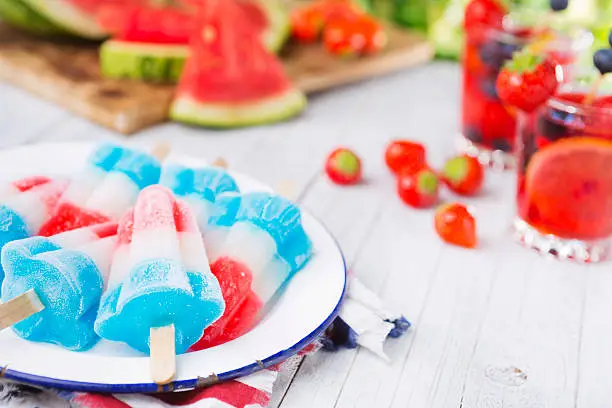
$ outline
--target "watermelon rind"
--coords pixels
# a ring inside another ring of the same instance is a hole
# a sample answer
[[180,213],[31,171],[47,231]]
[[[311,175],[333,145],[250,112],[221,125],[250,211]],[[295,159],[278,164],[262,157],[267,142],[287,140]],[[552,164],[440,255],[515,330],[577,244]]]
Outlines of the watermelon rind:
[[279,52],[290,37],[291,31],[291,25],[290,18],[285,6],[279,0],[258,0],[258,3],[266,10],[266,14],[269,21],[269,26],[263,35],[262,42],[267,49],[275,53]]
[[217,103],[213,101],[199,101],[189,96],[178,96],[171,106],[170,117],[176,121],[192,125],[215,128],[232,128],[268,124],[285,120],[297,115],[303,111],[307,103],[306,99],[302,92],[294,88],[290,88],[281,93],[255,101],[228,103]]
[[88,39],[99,40],[109,36],[97,22],[95,17],[84,11],[76,7],[67,0],[23,0],[27,5],[57,26],[73,35]]
[[139,43],[113,40],[108,40],[100,47],[100,63],[102,75],[108,78],[122,78],[161,83],[177,83],[189,52],[188,46]]
[[63,30],[56,26],[47,19],[27,5],[21,0],[0,0],[0,19],[10,25],[23,31],[38,35],[59,35],[66,34]]

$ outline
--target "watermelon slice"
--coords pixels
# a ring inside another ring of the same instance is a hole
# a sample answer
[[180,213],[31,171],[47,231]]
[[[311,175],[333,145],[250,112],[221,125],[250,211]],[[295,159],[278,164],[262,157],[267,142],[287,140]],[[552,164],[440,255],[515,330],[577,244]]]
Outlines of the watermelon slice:
[[121,1],[123,0],[21,0],[33,10],[61,29],[73,35],[88,39],[94,39],[96,40],[105,38],[108,34],[98,23],[96,19],[97,9],[101,3],[108,2]]
[[232,127],[253,125],[279,121],[297,114],[303,110],[306,104],[305,96],[292,85],[285,73],[279,60],[263,46],[257,35],[257,26],[251,22],[236,0],[208,0],[197,19],[199,28],[195,30],[191,40],[192,50],[184,68],[177,92],[177,96],[171,108],[171,117],[176,120],[192,124],[213,127]]
[[0,19],[15,27],[33,34],[42,35],[64,35],[67,33],[55,25],[43,16],[35,11],[22,0],[0,0]]
[[[176,83],[189,50],[189,39],[194,26],[195,10],[189,7],[189,3],[178,3],[179,6],[159,8],[128,5],[102,7],[98,14],[98,22],[113,34],[113,38],[102,45],[100,57],[103,76],[113,78],[127,78],[158,82]],[[240,0],[239,4],[257,30],[265,46],[273,52],[279,51],[289,37],[290,25],[288,15],[279,0]]]

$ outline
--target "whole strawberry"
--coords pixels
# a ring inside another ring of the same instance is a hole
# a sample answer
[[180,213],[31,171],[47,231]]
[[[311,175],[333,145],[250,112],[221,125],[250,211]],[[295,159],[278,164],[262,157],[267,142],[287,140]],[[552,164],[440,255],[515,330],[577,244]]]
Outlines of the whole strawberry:
[[442,171],[442,178],[445,184],[453,191],[458,194],[467,196],[476,194],[481,188],[484,180],[484,169],[480,162],[475,158],[466,155],[462,155],[447,160]]
[[549,59],[544,56],[535,54],[526,49],[514,54],[514,58],[506,63],[498,76],[496,85],[498,95],[503,102],[526,112],[532,112],[554,94],[558,86],[556,74],[556,65]]
[[476,222],[474,217],[466,207],[460,203],[451,203],[443,205],[436,210],[434,221],[436,231],[442,240],[450,244],[468,248],[476,248],[478,241],[476,233]]
[[416,208],[425,208],[430,207],[437,203],[439,196],[439,181],[438,176],[431,170],[426,168],[414,173],[410,171],[406,172],[399,172],[397,183],[397,193],[404,203]]
[[336,148],[327,158],[325,166],[325,170],[328,176],[334,183],[342,185],[349,185],[358,183],[361,179],[362,175],[361,162],[358,156],[350,150],[346,148]]

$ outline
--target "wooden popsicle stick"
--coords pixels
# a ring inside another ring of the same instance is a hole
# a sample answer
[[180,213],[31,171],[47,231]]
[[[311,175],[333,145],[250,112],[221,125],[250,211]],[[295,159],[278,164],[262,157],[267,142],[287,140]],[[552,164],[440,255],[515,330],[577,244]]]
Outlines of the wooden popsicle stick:
[[152,150],[150,154],[159,160],[159,161],[163,161],[169,154],[171,150],[170,144],[169,144],[165,142],[158,142]]
[[43,310],[44,306],[36,293],[32,288],[23,294],[5,303],[0,304],[0,330],[7,328]]
[[229,165],[227,161],[222,157],[218,157],[213,161],[212,166],[219,167],[223,169],[228,169]]
[[296,188],[295,183],[290,181],[286,180],[278,183],[275,190],[277,194],[293,202],[296,198]]
[[150,329],[150,364],[152,380],[159,385],[164,385],[170,383],[174,378],[176,371],[176,358],[175,335],[175,328],[173,324],[169,325]]

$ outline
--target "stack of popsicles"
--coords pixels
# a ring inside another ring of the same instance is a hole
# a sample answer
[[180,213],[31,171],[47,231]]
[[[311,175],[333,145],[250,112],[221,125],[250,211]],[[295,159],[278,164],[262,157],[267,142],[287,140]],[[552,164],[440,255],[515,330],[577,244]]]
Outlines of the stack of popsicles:
[[10,326],[20,336],[28,340],[51,343],[76,351],[88,350],[102,338],[125,343],[137,350],[150,355],[153,379],[160,384],[171,382],[175,372],[174,355],[221,344],[247,333],[274,303],[285,285],[308,261],[312,254],[312,245],[302,226],[300,210],[285,198],[269,193],[241,193],[236,182],[225,170],[216,167],[192,168],[176,165],[162,165],[154,155],[118,146],[101,145],[90,157],[82,172],[64,179],[37,177],[15,181],[0,188],[1,303],[0,308],[0,330]]

